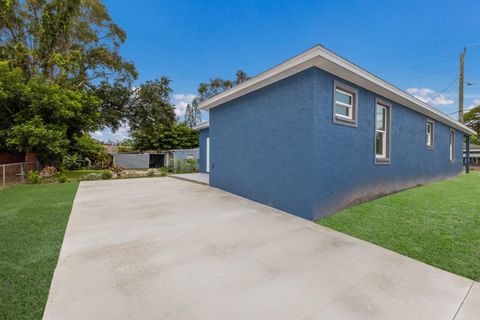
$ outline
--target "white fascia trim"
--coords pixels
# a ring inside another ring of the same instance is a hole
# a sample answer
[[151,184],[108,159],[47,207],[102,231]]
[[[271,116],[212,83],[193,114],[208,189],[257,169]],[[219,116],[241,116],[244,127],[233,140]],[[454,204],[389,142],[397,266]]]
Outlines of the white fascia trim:
[[382,96],[399,104],[407,107],[452,127],[468,135],[477,135],[474,131],[463,124],[451,118],[427,104],[414,97],[343,58],[322,46],[318,45],[295,57],[262,73],[255,77],[220,94],[200,104],[199,109],[208,110],[239,97],[300,72],[314,66],[326,71],[366,89]]
[[207,122],[203,122],[193,127],[192,129],[197,131],[202,129],[209,128],[209,121],[205,121]]

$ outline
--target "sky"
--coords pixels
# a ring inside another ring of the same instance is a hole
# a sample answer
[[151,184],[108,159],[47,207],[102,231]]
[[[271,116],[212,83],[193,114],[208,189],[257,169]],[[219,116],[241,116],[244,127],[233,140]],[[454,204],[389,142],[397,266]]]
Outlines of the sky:
[[[161,0],[104,0],[111,16],[127,33],[127,40],[120,52],[126,59],[134,62],[139,73],[137,84],[165,76],[172,80],[173,93],[171,100],[175,104],[177,116],[183,117],[185,107],[195,96],[198,84],[216,77],[233,80],[236,70],[243,69],[250,77],[258,74],[320,43],[345,58],[437,108],[441,111],[456,117],[458,90],[459,55],[465,45],[467,49],[465,60],[465,81],[473,84],[465,86],[465,109],[480,103],[480,1],[445,0],[429,1],[420,0],[412,1],[358,1],[256,0],[231,1]],[[124,127],[114,134],[107,130],[93,133],[94,137],[101,140],[122,140],[128,136],[128,127]],[[203,114],[204,120],[208,120],[208,114]]]

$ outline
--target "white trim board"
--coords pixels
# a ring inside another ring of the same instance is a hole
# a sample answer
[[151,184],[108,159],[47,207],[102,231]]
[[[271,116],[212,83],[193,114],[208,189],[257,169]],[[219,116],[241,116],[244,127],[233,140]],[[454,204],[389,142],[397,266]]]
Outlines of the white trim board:
[[468,135],[476,135],[476,132],[466,126],[407,93],[370,73],[320,45],[316,46],[260,74],[255,77],[209,99],[200,104],[199,109],[208,110],[239,97],[286,78],[292,75],[312,67],[316,67],[357,85],[385,98],[423,114],[430,118],[448,125]]
[[200,130],[207,128],[209,128],[209,121],[205,121],[207,122],[203,122],[193,127],[192,129],[197,131]]

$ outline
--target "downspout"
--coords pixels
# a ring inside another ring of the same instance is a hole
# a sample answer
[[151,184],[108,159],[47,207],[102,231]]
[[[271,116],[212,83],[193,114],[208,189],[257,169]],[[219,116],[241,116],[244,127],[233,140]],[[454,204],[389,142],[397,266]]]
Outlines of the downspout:
[[470,136],[467,136],[466,139],[466,163],[465,161],[466,167],[466,174],[469,174],[470,168]]

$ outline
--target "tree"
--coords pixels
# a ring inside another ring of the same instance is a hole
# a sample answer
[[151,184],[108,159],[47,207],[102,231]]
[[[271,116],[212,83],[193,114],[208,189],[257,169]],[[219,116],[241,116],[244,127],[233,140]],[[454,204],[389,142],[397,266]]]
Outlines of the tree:
[[131,101],[126,108],[126,118],[132,130],[141,130],[147,134],[153,133],[156,127],[163,126],[168,128],[174,125],[176,119],[173,105],[170,102],[170,95],[172,91],[170,87],[170,80],[165,77],[161,77],[159,80],[149,81],[142,85],[138,88],[133,90]]
[[36,115],[33,119],[12,126],[7,136],[6,141],[7,146],[21,152],[30,152],[32,151],[37,153],[40,161],[45,162],[52,162],[53,159],[60,161],[62,154],[66,153],[69,142],[66,138],[66,134],[65,129],[59,126],[45,124],[42,118]]
[[184,122],[188,127],[192,128],[202,121],[201,113],[198,107],[199,103],[199,98],[195,97],[190,104],[187,105],[185,112]]
[[118,25],[113,22],[101,0],[9,0],[0,2],[0,59],[8,61],[12,66],[21,68],[27,80],[39,75],[58,84],[79,88],[83,88],[101,80],[108,80],[113,77],[122,82],[128,82],[137,76],[133,63],[124,60],[119,53],[119,49],[126,39],[126,34]]
[[477,136],[472,136],[472,143],[479,144],[480,144],[479,138],[478,138],[480,134],[480,105],[471,109],[466,113],[464,115],[464,123],[473,130],[477,133]]
[[[107,126],[116,129],[124,122],[138,114],[126,114],[125,106],[132,100],[131,82],[138,76],[133,63],[123,59],[119,52],[121,45],[126,41],[126,34],[118,25],[113,22],[101,0],[0,0],[0,148],[15,151],[23,151],[27,150],[37,152],[40,159],[50,164],[57,163],[68,153],[83,156],[97,154],[98,144],[86,133]],[[151,115],[145,113],[146,122],[150,121]]]
[[71,150],[76,138],[83,136],[85,132],[96,130],[99,118],[98,107],[100,102],[92,92],[69,89],[45,79],[41,76],[37,76],[28,80],[24,78],[22,71],[18,68],[11,69],[7,62],[0,62],[0,149],[18,151],[32,151],[37,153],[43,162],[51,164],[60,162],[63,155]]
[[220,78],[216,78],[212,79],[207,83],[200,83],[198,89],[198,93],[199,103],[200,103],[209,99],[212,97],[241,83],[248,80],[249,78],[245,72],[239,69],[236,73],[236,78],[234,81],[228,80],[224,80]]
[[185,112],[184,122],[191,128],[195,126],[201,122],[201,113],[198,107],[200,103],[209,99],[216,95],[237,85],[243,82],[248,80],[249,78],[245,72],[239,69],[236,73],[236,78],[234,81],[228,80],[224,80],[220,78],[211,79],[208,83],[200,83],[198,90],[198,96],[193,99],[191,103],[187,105]]
[[153,134],[145,134],[145,132],[141,130],[136,131],[132,131],[132,136],[134,143],[134,149],[143,151],[148,150],[162,150],[198,148],[198,133],[190,128],[185,124],[175,124],[175,125],[171,127],[157,126]]

